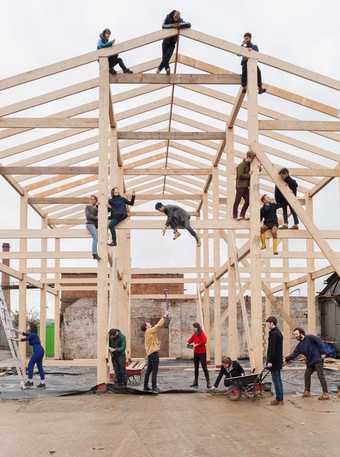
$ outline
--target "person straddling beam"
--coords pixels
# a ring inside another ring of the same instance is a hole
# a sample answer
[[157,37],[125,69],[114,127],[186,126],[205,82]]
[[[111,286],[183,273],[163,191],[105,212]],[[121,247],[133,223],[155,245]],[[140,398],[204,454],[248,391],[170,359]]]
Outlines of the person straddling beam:
[[261,249],[266,249],[266,232],[270,230],[273,240],[273,254],[278,256],[278,243],[277,234],[278,226],[277,209],[283,205],[276,203],[269,195],[265,194],[261,198],[262,205],[260,213],[260,219],[263,224],[261,227],[261,232],[260,236],[261,240]]
[[285,358],[287,363],[296,358],[301,354],[305,356],[306,361],[305,380],[305,389],[302,396],[306,398],[311,396],[311,376],[316,370],[322,389],[322,394],[319,398],[319,400],[329,400],[328,388],[323,369],[323,362],[326,355],[320,338],[313,335],[306,335],[304,328],[296,327],[293,331],[293,335],[299,342],[293,352]]
[[[236,190],[235,199],[233,207],[233,219],[244,220],[250,220],[246,216],[246,212],[249,206],[249,198],[250,176],[250,166],[255,156],[255,155],[252,151],[248,151],[245,158],[239,164],[236,169]],[[242,197],[244,202],[239,219],[238,216],[238,210]]]
[[[243,56],[242,55],[241,63],[242,69],[241,84],[244,91],[246,91],[248,80],[248,73],[247,66],[248,58]],[[246,48],[249,50],[253,50],[259,52],[259,49],[257,45],[252,43],[252,34],[248,32],[244,34],[243,39],[241,46]],[[258,91],[260,95],[266,92],[266,89],[262,87],[262,76],[259,67],[257,67],[257,79]]]
[[[169,63],[176,46],[178,35],[176,35],[171,37],[165,38],[162,43],[162,60],[156,72],[160,73],[164,67],[167,75],[170,75],[170,68]],[[180,11],[174,10],[166,16],[162,26],[163,29],[178,28],[176,29],[185,28],[190,28],[191,24],[185,21],[181,18]]]
[[182,228],[187,230],[195,239],[197,244],[197,248],[201,246],[201,242],[199,237],[195,230],[191,227],[190,222],[190,216],[187,211],[180,207],[175,205],[165,205],[159,201],[155,206],[155,209],[160,212],[166,214],[167,218],[165,225],[162,231],[163,236],[165,235],[166,231],[170,226],[174,233],[173,241],[182,235],[178,230],[178,228]]
[[191,337],[187,341],[188,347],[193,348],[194,352],[194,382],[190,387],[198,388],[199,364],[201,364],[206,380],[207,385],[207,389],[211,389],[209,373],[207,366],[207,358],[206,349],[207,337],[201,326],[198,322],[193,322],[193,333]]
[[[118,64],[124,73],[134,73],[128,68],[127,68],[122,59],[123,58],[120,58],[118,54],[113,55],[108,57],[109,65],[109,70],[112,75],[114,75],[117,73],[114,69],[114,67]],[[97,45],[97,50],[112,47],[112,46],[114,42],[115,41],[111,40],[110,41],[111,33],[110,29],[106,28],[100,33],[99,38]]]
[[128,217],[127,205],[133,206],[135,201],[135,193],[136,192],[132,191],[132,195],[130,200],[120,195],[118,187],[114,187],[111,191],[111,197],[108,201],[108,205],[110,212],[111,210],[109,228],[111,233],[112,241],[107,245],[111,246],[117,246],[116,232],[115,227],[121,222]]
[[[141,329],[145,334],[145,348],[147,359],[147,369],[144,378],[144,391],[151,391],[154,393],[160,393],[157,384],[157,379],[159,364],[159,359],[160,343],[158,335],[159,330],[164,327],[166,320],[169,316],[169,312],[166,312],[163,318],[158,321],[156,325],[152,326],[150,322],[146,321],[141,325]],[[149,388],[149,380],[151,374],[152,385],[152,389]]]
[[89,205],[85,206],[86,227],[92,238],[92,253],[93,259],[101,260],[99,256],[97,251],[98,237],[97,233],[98,225],[98,199],[95,195],[91,195],[89,199]]
[[[288,229],[288,207],[289,207],[294,220],[294,224],[290,229],[299,229],[299,220],[297,214],[288,202],[277,186],[275,186],[275,199],[277,203],[281,203],[282,205],[284,224],[278,228],[283,229]],[[295,196],[297,195],[298,184],[296,180],[291,177],[287,168],[282,168],[279,172],[279,176],[288,188],[292,191]]]
[[30,322],[27,326],[26,332],[21,332],[16,329],[13,329],[15,332],[22,336],[22,338],[14,338],[12,339],[21,342],[25,342],[27,341],[29,345],[33,347],[33,352],[29,361],[27,369],[28,380],[25,383],[25,387],[33,387],[33,379],[34,367],[36,364],[39,372],[40,380],[40,384],[37,385],[38,388],[46,388],[45,379],[45,374],[43,366],[43,360],[45,352],[38,335],[36,325]]
[[218,375],[212,389],[213,390],[217,389],[224,375],[224,383],[225,388],[230,386],[230,378],[244,376],[245,372],[242,366],[237,360],[233,360],[229,357],[222,357],[222,364]]
[[126,386],[127,382],[126,365],[126,338],[123,334],[119,329],[111,329],[109,332],[109,351],[111,354],[112,363],[116,378],[116,383],[118,387],[122,387]]
[[272,379],[275,389],[276,399],[270,402],[271,406],[283,405],[283,385],[281,376],[281,372],[283,365],[283,337],[281,332],[277,326],[277,318],[274,316],[269,316],[266,320],[267,326],[269,331],[268,338],[267,357],[266,366],[271,372]]

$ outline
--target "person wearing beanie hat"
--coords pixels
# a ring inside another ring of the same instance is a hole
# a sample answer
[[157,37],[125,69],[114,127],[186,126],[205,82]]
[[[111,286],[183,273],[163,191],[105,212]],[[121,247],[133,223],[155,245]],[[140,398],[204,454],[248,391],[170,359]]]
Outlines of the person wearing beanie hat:
[[[120,58],[118,54],[114,54],[116,55],[109,56],[108,61],[109,59],[109,70],[112,75],[116,74],[114,67],[118,64],[124,73],[133,73],[131,70],[126,67],[122,59],[123,58]],[[106,28],[99,34],[99,39],[97,44],[97,48],[98,50],[106,48],[112,47],[114,40],[110,40],[111,34],[111,33],[110,29]]]

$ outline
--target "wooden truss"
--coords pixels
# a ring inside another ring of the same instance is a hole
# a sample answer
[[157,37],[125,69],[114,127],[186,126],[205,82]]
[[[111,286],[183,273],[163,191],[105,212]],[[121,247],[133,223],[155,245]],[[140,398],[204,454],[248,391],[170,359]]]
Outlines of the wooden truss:
[[[223,327],[227,328],[229,356],[237,357],[239,350],[237,312],[240,305],[251,364],[259,370],[263,362],[263,329],[264,313],[278,313],[283,317],[286,349],[289,332],[295,323],[290,313],[289,289],[306,282],[308,291],[308,332],[316,331],[315,280],[334,271],[340,274],[340,253],[331,249],[328,239],[340,239],[340,230],[318,230],[313,220],[313,197],[340,173],[339,154],[320,145],[320,139],[334,144],[340,140],[340,116],[337,108],[266,83],[267,94],[258,101],[256,67],[260,63],[336,91],[340,90],[339,81],[264,54],[250,51],[221,39],[191,29],[159,31],[97,51],[0,80],[0,89],[11,95],[13,88],[62,73],[65,80],[69,70],[99,62],[98,77],[0,107],[0,174],[20,195],[20,229],[0,230],[0,239],[20,239],[20,251],[1,254],[3,259],[19,259],[19,271],[0,263],[0,270],[19,280],[19,326],[22,331],[26,323],[26,289],[29,284],[40,289],[40,337],[45,344],[46,293],[55,296],[56,358],[61,357],[59,335],[60,298],[63,290],[97,290],[98,338],[97,373],[98,384],[106,382],[106,347],[107,329],[112,326],[123,328],[130,352],[130,284],[175,282],[194,284],[198,295],[173,295],[173,299],[197,298],[197,318],[201,320],[210,339],[215,363],[220,364],[222,353],[221,335]],[[160,229],[163,223],[154,211],[137,208],[141,205],[159,199],[178,201],[193,215],[193,225],[201,232],[202,246],[196,250],[195,266],[180,268],[131,268],[130,230]],[[248,85],[246,94],[240,86],[240,75],[180,53],[180,46],[173,60],[176,72],[170,76],[151,73],[159,63],[159,58],[133,66],[134,74],[109,75],[107,57],[147,45],[178,33],[180,40],[189,39],[231,54],[248,57]],[[282,244],[275,264],[270,250],[259,251],[260,220],[260,193],[272,193],[274,184],[278,186],[302,221],[304,229],[299,231],[283,230],[278,233]],[[102,260],[91,267],[65,267],[60,263],[65,259],[81,260],[91,258],[88,251],[61,251],[61,239],[89,237],[84,227],[84,205],[93,192],[99,198],[99,254]],[[249,148],[257,155],[252,165],[250,221],[238,222],[231,218],[235,181],[235,167]],[[107,247],[107,195],[113,185],[128,194],[135,188],[137,194],[136,203],[128,219],[119,226],[118,248]],[[322,120],[305,120],[265,107],[262,103],[267,97],[294,110],[298,106]],[[286,165],[300,182],[297,198],[278,180],[277,169]],[[183,273],[183,279],[132,279],[132,273]],[[32,207],[41,218],[41,229],[29,228],[27,207]],[[96,273],[85,286],[80,279],[61,278],[62,273]],[[27,239],[41,239],[41,251],[28,251]],[[290,250],[290,240],[305,240],[305,250]],[[86,94],[86,103],[73,107],[72,97]],[[55,105],[61,99],[71,103],[68,110],[58,111]],[[251,312],[249,321],[244,296],[248,290],[251,296]],[[228,308],[221,313],[221,296],[228,296]],[[42,107],[53,114],[42,117],[35,113]],[[226,107],[223,111],[212,109],[215,100]],[[31,267],[30,259],[40,259],[40,267]],[[289,131],[309,132],[301,139]],[[230,85],[237,86],[236,96],[226,90]],[[48,239],[54,239],[54,250],[48,250]],[[213,290],[214,304],[210,305],[209,294]],[[276,292],[282,292],[283,298],[274,297]],[[180,67],[193,73],[178,72]],[[54,267],[46,262],[54,258]],[[299,259],[299,266],[289,263]],[[148,298],[162,298],[156,294]],[[214,318],[211,323],[211,306]]]

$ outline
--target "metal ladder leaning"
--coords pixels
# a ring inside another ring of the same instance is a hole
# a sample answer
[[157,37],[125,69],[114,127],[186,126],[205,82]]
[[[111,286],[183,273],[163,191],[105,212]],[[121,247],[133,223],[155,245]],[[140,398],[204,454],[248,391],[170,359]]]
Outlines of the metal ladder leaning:
[[12,339],[17,337],[13,331],[13,321],[8,311],[7,303],[6,305],[5,301],[3,291],[0,286],[0,321],[2,324],[8,343],[10,350],[15,366],[18,378],[20,382],[22,388],[24,388],[25,382],[25,369],[23,363],[19,354],[18,346],[17,342]]

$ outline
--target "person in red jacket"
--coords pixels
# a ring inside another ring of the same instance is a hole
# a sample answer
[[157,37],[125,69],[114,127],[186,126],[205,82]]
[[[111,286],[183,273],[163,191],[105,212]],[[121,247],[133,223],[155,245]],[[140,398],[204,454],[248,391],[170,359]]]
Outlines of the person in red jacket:
[[207,388],[209,389],[211,388],[208,369],[207,370],[206,347],[207,338],[200,325],[197,321],[193,325],[194,331],[191,337],[187,340],[188,346],[194,348],[194,383],[189,387],[198,387],[199,364],[201,364],[202,368],[204,372],[207,384]]

